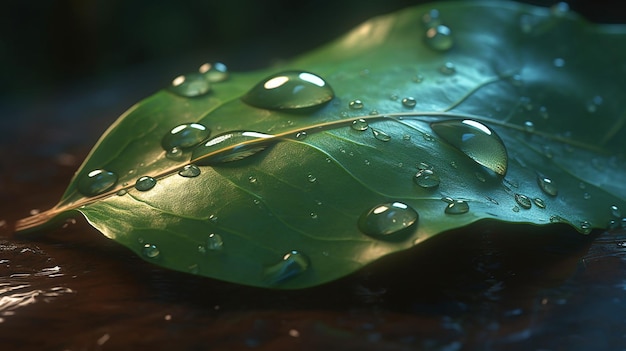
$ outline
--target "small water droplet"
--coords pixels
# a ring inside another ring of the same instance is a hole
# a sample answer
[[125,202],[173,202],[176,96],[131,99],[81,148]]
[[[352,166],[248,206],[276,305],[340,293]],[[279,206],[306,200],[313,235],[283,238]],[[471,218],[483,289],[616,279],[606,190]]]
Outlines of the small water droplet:
[[378,140],[385,142],[387,142],[391,140],[391,138],[389,135],[384,132],[377,129],[372,128],[372,132],[375,138]]
[[329,84],[319,76],[309,72],[299,71],[286,71],[268,77],[255,86],[247,93],[241,99],[248,104],[256,107],[274,110],[291,110],[306,109],[320,107],[334,98],[334,93]]
[[423,133],[422,135],[424,140],[431,142],[436,140],[435,139],[432,135],[427,133]]
[[440,182],[440,177],[431,170],[429,169],[420,169],[415,175],[413,181],[418,185],[423,188],[434,188],[439,186]]
[[301,132],[297,132],[295,136],[296,139],[301,141],[307,138],[307,136],[308,136],[306,131],[299,131]]
[[546,208],[546,205],[544,201],[540,198],[534,198],[533,201],[537,207],[538,207],[542,209]]
[[530,133],[534,132],[535,128],[534,123],[531,121],[525,121],[524,124],[524,130],[529,133]]
[[567,221],[563,218],[560,216],[556,215],[552,215],[549,220],[550,220],[551,223],[566,223]]
[[361,109],[365,106],[364,105],[362,101],[358,99],[350,101],[348,105],[350,109],[355,109],[353,110]]
[[591,231],[591,226],[590,222],[586,221],[582,221],[580,224],[580,228],[583,234],[589,234]]
[[418,74],[419,75],[415,75],[412,79],[413,82],[416,83],[422,83],[424,81],[424,77],[423,76]]
[[439,26],[429,28],[426,32],[426,42],[429,47],[434,50],[439,51],[446,51],[452,48],[454,42],[450,28],[444,25],[437,25]]
[[206,246],[207,249],[213,251],[218,251],[223,249],[223,240],[221,236],[219,234],[211,233],[208,237],[207,239]]
[[565,60],[562,58],[555,58],[553,61],[553,65],[558,68],[561,68],[565,66]]
[[432,9],[426,13],[422,16],[422,22],[425,28],[429,29],[438,26],[442,23],[439,11],[436,9]]
[[201,170],[197,166],[193,164],[191,164],[184,166],[178,173],[180,176],[190,178],[196,177],[200,175],[201,174]]
[[514,196],[515,200],[522,208],[526,209],[530,209],[532,206],[532,202],[527,196],[522,194],[516,193]]
[[249,183],[255,185],[259,184],[258,183],[258,179],[257,178],[253,176],[249,176],[248,179]]
[[450,198],[444,198],[441,200],[445,202],[448,204],[446,207],[444,212],[447,214],[454,214],[452,215],[463,214],[469,212],[469,205],[466,201],[462,200],[457,200]]
[[362,119],[357,119],[352,122],[351,127],[353,130],[360,131],[364,131],[368,129],[369,127],[368,123],[366,120]]
[[620,218],[622,215],[620,210],[617,205],[613,205],[611,206],[610,207],[610,212],[612,216],[616,218]]
[[234,131],[221,134],[214,137],[194,149],[191,156],[191,160],[197,164],[203,166],[235,161],[249,157],[264,150],[274,143],[276,138],[272,135],[249,131]]
[[389,240],[399,240],[404,239],[406,234],[417,224],[419,215],[415,210],[408,205],[400,202],[392,202],[390,203],[385,203],[375,206],[362,214],[357,223],[360,230],[367,235],[378,239]]
[[198,123],[190,123],[188,124],[182,124],[175,127],[162,138],[161,144],[164,150],[169,151],[175,149],[185,149],[193,147],[199,144],[210,135],[210,130],[203,125]]
[[373,115],[377,115],[380,113],[375,109],[369,112],[371,113],[368,114],[375,116]]
[[118,177],[115,173],[105,170],[101,169],[97,169],[91,171],[80,179],[77,186],[79,192],[86,196],[92,196],[100,194],[110,189],[116,185]]
[[318,217],[318,216],[315,212],[311,212],[310,214],[310,218],[313,219],[317,219]]
[[147,191],[151,189],[156,185],[157,181],[153,178],[149,176],[143,176],[139,178],[138,178],[135,184],[135,188],[140,191]]
[[123,196],[127,194],[127,190],[125,189],[119,189],[121,190],[117,191],[116,195],[121,196]]
[[370,165],[370,161],[366,159],[365,161],[364,159],[364,163],[367,167],[368,166]]
[[516,204],[512,209],[512,211],[517,213],[521,210],[520,209]]
[[590,193],[586,192],[584,193],[583,194],[583,199],[588,200],[592,198],[590,197],[592,197]]
[[435,133],[479,164],[501,176],[505,176],[508,166],[508,158],[506,149],[501,139],[493,130],[481,123],[473,120],[466,119],[464,120],[450,120],[431,123],[431,127]]
[[456,73],[456,69],[455,65],[451,62],[447,62],[439,68],[440,73],[444,74],[445,75],[452,75]]
[[155,259],[160,255],[160,251],[156,245],[147,243],[143,245],[143,252],[144,256],[149,257],[147,258]]
[[553,16],[558,17],[563,17],[568,13],[570,9],[569,5],[565,2],[560,2],[555,4],[550,7],[551,13]]
[[195,97],[204,95],[211,91],[211,85],[209,81],[201,74],[197,73],[189,73],[191,74],[181,75],[177,77],[173,80],[169,90],[178,95],[185,97]]
[[294,278],[304,273],[310,267],[310,259],[304,254],[296,250],[293,250],[283,256],[280,262],[264,269],[264,279],[271,285],[277,284]]
[[537,182],[541,190],[545,193],[550,196],[556,196],[558,193],[558,189],[552,180],[549,178],[539,175],[537,178]]
[[307,177],[308,182],[313,183],[314,183],[318,180],[317,179],[313,174],[308,174]]
[[403,134],[402,139],[406,141],[410,141],[411,139],[411,135],[407,134]]
[[397,101],[399,98],[400,97],[396,94],[392,94],[391,96],[390,94],[390,99],[393,101]]
[[539,113],[540,117],[544,119],[548,119],[549,118],[549,114],[547,110],[547,107],[543,106],[540,106],[539,109]]
[[403,106],[409,108],[413,108],[416,106],[416,102],[415,98],[411,97],[405,97],[407,98],[403,98],[402,101],[401,100]]
[[215,64],[206,63],[200,66],[199,72],[204,75],[205,79],[212,83],[216,83],[224,81],[228,79],[229,73],[226,65],[219,62],[213,63]]

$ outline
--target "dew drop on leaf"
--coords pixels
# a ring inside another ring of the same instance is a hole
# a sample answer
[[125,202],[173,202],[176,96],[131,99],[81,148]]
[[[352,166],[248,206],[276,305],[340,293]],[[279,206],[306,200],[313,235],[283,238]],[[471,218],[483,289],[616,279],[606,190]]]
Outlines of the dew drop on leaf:
[[157,181],[153,177],[147,176],[143,176],[139,178],[138,178],[135,184],[135,188],[140,191],[147,191],[151,189],[156,185]]
[[222,237],[218,234],[213,233],[208,236],[207,241],[206,248],[209,250],[213,251],[217,251],[222,250],[223,246],[223,241]]
[[375,138],[378,140],[385,142],[387,142],[391,140],[391,136],[380,130],[372,128],[372,132]]
[[156,245],[152,244],[146,243],[143,247],[142,251],[144,256],[148,258],[154,259],[158,257],[160,255],[160,251]]
[[310,259],[303,253],[297,250],[293,250],[283,256],[280,262],[277,263],[264,269],[264,279],[270,284],[277,284],[294,278],[304,273],[310,267]]
[[613,205],[611,206],[610,207],[610,212],[612,216],[616,218],[620,218],[622,215],[620,210],[617,205]]
[[416,106],[416,102],[415,98],[411,97],[405,97],[407,98],[403,98],[402,101],[401,100],[403,106],[408,108],[412,108]]
[[296,133],[295,138],[298,140],[303,140],[307,138],[307,132],[305,131],[301,131]]
[[359,120],[354,120],[351,125],[351,127],[353,130],[360,131],[364,131],[368,129],[369,127],[368,123],[366,120],[362,119],[357,119]]
[[198,73],[189,73],[191,74],[181,75],[177,77],[173,80],[169,90],[178,95],[185,97],[195,97],[207,94],[211,89],[210,83],[202,74]]
[[185,149],[193,147],[199,144],[210,135],[210,130],[203,125],[198,123],[192,123],[188,124],[182,124],[175,127],[163,137],[161,144],[164,150],[169,151],[176,148],[181,149]]
[[436,122],[431,123],[431,127],[435,133],[479,164],[501,176],[506,175],[508,164],[508,158],[506,149],[501,139],[493,130],[481,123],[473,120],[466,119],[464,120],[452,120]]
[[216,136],[201,144],[193,150],[191,157],[191,161],[201,166],[212,165],[240,160],[246,158],[264,150],[275,142],[275,138],[273,135],[250,131],[234,131],[224,133]]
[[591,231],[591,224],[587,221],[582,221],[580,224],[580,228],[583,234],[589,234]]
[[434,50],[439,51],[446,51],[452,48],[454,42],[450,28],[444,25],[437,25],[439,26],[429,28],[426,33],[426,42],[429,47]]
[[105,170],[101,169],[97,169],[91,171],[80,179],[77,186],[80,193],[86,196],[92,196],[100,194],[112,188],[117,183],[118,177],[115,173]]
[[439,11],[436,9],[432,9],[426,13],[422,16],[422,22],[425,28],[429,29],[438,26],[442,23]]
[[308,182],[313,183],[317,182],[317,178],[312,174],[308,174],[307,177]]
[[390,203],[384,203],[376,206],[363,213],[358,220],[358,227],[364,234],[378,239],[389,240],[395,240],[404,239],[404,235],[409,231],[408,229],[417,225],[419,215],[413,208],[401,202],[394,202]]
[[570,9],[569,5],[565,2],[559,2],[551,6],[550,10],[552,15],[556,17],[563,17],[568,13]]
[[447,214],[454,214],[452,215],[463,214],[469,212],[469,204],[464,200],[457,200],[447,197],[448,198],[444,198],[441,200],[445,202],[448,204],[445,209],[444,212]]
[[212,83],[216,83],[224,81],[228,79],[229,73],[226,65],[219,62],[213,63],[215,64],[206,63],[200,66],[199,72],[204,75],[205,79]]
[[429,169],[420,169],[415,175],[413,179],[415,183],[419,186],[423,188],[428,188],[426,189],[438,187],[440,183],[440,177],[431,170]]
[[525,121],[524,124],[524,130],[529,133],[530,133],[534,132],[535,128],[534,123],[531,121]]
[[355,109],[353,110],[361,109],[365,106],[364,105],[362,101],[357,99],[355,100],[350,101],[348,105],[350,109]]
[[334,93],[329,84],[323,79],[317,75],[309,72],[301,71],[286,71],[268,77],[256,85],[242,97],[243,102],[256,107],[273,110],[292,110],[305,109],[319,107],[333,99]]
[[440,73],[444,74],[445,75],[454,75],[456,72],[456,68],[453,62],[445,62],[439,69]]
[[540,198],[534,198],[533,201],[538,208],[544,209],[546,206],[545,202]]
[[184,166],[178,173],[181,177],[191,178],[199,176],[201,174],[201,170],[197,166],[193,164],[191,164]]
[[532,203],[530,199],[525,195],[517,193],[514,196],[516,203],[525,209],[529,209],[532,207]]
[[545,193],[550,196],[556,196],[558,193],[558,189],[554,183],[550,178],[544,176],[538,175],[537,180],[537,182],[541,190]]

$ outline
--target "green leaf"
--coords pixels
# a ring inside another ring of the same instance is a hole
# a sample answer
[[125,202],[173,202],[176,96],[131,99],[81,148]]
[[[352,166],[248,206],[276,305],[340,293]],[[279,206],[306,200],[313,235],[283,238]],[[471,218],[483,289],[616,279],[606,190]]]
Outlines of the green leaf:
[[196,73],[177,78],[172,86],[138,103],[116,121],[98,142],[54,209],[18,222],[17,230],[29,230],[76,210],[106,236],[130,248],[146,260],[173,269],[247,285],[291,289],[317,285],[340,278],[385,255],[407,249],[445,231],[485,219],[542,225],[558,222],[568,223],[582,233],[624,223],[620,209],[626,209],[626,165],[624,161],[626,108],[622,100],[626,78],[626,27],[592,25],[573,13],[504,2],[447,2],[436,5],[439,16],[426,5],[372,19],[335,41],[280,67],[258,72],[229,74],[217,66],[203,74]]

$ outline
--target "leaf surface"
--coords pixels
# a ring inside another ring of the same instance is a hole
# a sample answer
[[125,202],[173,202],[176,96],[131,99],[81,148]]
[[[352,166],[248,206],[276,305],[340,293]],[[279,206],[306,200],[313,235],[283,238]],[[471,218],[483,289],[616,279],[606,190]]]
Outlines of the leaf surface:
[[[335,41],[278,68],[249,73],[231,73],[228,80],[212,83],[212,90],[195,97],[179,96],[175,88],[165,89],[138,103],[114,123],[98,142],[73,179],[58,205],[46,213],[20,221],[18,230],[26,230],[74,210],[80,211],[95,228],[152,262],[173,269],[247,285],[291,289],[317,285],[340,278],[385,255],[410,248],[442,232],[484,219],[540,225],[566,222],[582,233],[621,224],[626,197],[624,149],[626,110],[622,97],[626,80],[626,27],[592,25],[572,12],[513,3],[447,2],[435,5],[440,18],[425,22],[434,5],[414,7],[370,20]],[[215,145],[184,148],[178,155],[167,154],[162,139],[176,126],[193,123],[207,127]],[[92,196],[85,196],[80,184],[95,170],[107,170],[117,177],[109,189]],[[273,76],[273,84],[291,84],[287,77],[309,81],[277,96],[267,96],[260,81]],[[133,187],[141,176],[154,177],[157,185],[144,192]],[[178,173],[188,164],[197,164],[200,175],[183,177]],[[308,83],[332,87],[331,101],[324,101],[325,92]]]

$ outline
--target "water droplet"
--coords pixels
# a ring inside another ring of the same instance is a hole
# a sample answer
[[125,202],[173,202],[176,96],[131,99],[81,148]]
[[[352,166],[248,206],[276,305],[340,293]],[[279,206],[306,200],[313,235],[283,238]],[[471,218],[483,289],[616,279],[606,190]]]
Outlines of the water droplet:
[[277,284],[292,279],[304,273],[310,267],[310,259],[304,254],[296,250],[293,250],[283,256],[280,262],[274,265],[267,267],[264,271],[264,278],[270,285]]
[[590,197],[592,197],[590,193],[586,192],[584,193],[583,194],[583,199],[588,200],[592,198]]
[[153,259],[157,258],[160,254],[160,252],[157,246],[153,244],[146,243],[143,247],[143,255],[147,257]]
[[255,185],[259,184],[258,183],[258,179],[257,178],[253,176],[249,176],[248,179],[249,183]]
[[195,97],[203,95],[208,93],[211,89],[211,85],[209,81],[201,74],[197,73],[189,73],[191,74],[181,75],[177,77],[173,80],[171,85],[169,89],[176,94],[181,96],[188,97]]
[[534,198],[533,201],[537,207],[538,207],[542,209],[546,208],[546,205],[544,201],[540,198]]
[[550,220],[551,223],[567,223],[567,221],[563,218],[560,216],[556,215],[552,215],[549,220]]
[[297,132],[295,136],[296,139],[301,141],[307,138],[307,132],[305,131],[299,131],[301,132]]
[[117,182],[118,177],[115,173],[101,169],[91,171],[80,179],[77,186],[79,192],[86,196],[92,196],[100,194],[114,187]]
[[512,210],[512,211],[517,213],[521,210],[520,209],[517,205],[513,207]]
[[392,94],[390,97],[391,100],[393,101],[397,101],[399,98],[400,97],[396,94]]
[[135,184],[135,188],[140,191],[147,191],[151,189],[156,185],[157,181],[153,178],[149,176],[143,176],[139,178],[138,178]]
[[357,223],[360,230],[365,234],[378,239],[391,240],[399,240],[404,239],[406,234],[417,224],[419,215],[412,207],[400,202],[393,202],[389,203],[385,203],[375,206],[362,214]]
[[444,74],[445,75],[452,75],[456,73],[456,69],[455,65],[451,62],[447,62],[439,68],[440,73]]
[[537,182],[541,190],[548,195],[552,196],[556,196],[558,193],[558,189],[552,180],[549,178],[542,176],[539,175],[537,178]]
[[351,127],[353,130],[360,131],[364,131],[368,129],[369,127],[368,123],[366,120],[362,119],[357,119],[359,120],[354,120],[351,125]]
[[464,214],[468,212],[469,212],[469,205],[466,201],[462,200],[457,200],[450,198],[444,198],[441,200],[449,204],[446,207],[444,212],[447,214]]
[[407,98],[403,98],[402,101],[401,100],[403,106],[408,108],[412,108],[416,106],[416,102],[415,98],[411,97],[405,97]]
[[285,71],[266,78],[254,87],[241,99],[248,104],[256,107],[275,110],[290,110],[314,108],[319,107],[333,99],[334,93],[332,89],[326,81],[317,75],[309,72],[299,71]]
[[531,121],[525,121],[524,124],[524,130],[529,133],[530,133],[534,132],[535,128],[534,123]]
[[515,200],[521,207],[525,209],[529,209],[532,207],[532,203],[530,199],[526,196],[522,194],[516,193],[514,196]]
[[583,234],[589,234],[591,231],[591,226],[590,222],[586,221],[582,221],[580,224],[580,228]]
[[214,137],[194,149],[191,156],[191,160],[199,165],[212,165],[240,160],[246,158],[264,150],[275,142],[274,136],[272,135],[249,131],[234,131],[221,134]]
[[423,188],[434,188],[439,186],[440,180],[439,176],[429,169],[420,169],[415,175],[413,181],[418,185]]
[[183,177],[191,178],[199,176],[201,174],[201,170],[197,166],[193,164],[191,164],[184,166],[183,169],[178,172],[179,175]]
[[481,123],[473,120],[465,119],[467,120],[451,120],[431,123],[431,127],[435,133],[479,164],[501,176],[505,176],[508,166],[508,158],[506,149],[501,139],[493,130]]
[[562,58],[555,58],[553,61],[553,65],[558,68],[561,68],[565,66],[565,60]]
[[391,140],[391,137],[387,134],[385,132],[372,128],[372,132],[375,138],[378,140],[385,142],[387,142]]
[[203,125],[198,123],[191,123],[189,124],[182,124],[175,127],[163,137],[161,144],[164,150],[169,151],[175,149],[187,149],[195,146],[199,144],[204,140],[209,137],[211,131]]
[[312,174],[308,174],[307,176],[307,180],[311,183],[315,183],[317,180],[317,178]]
[[215,83],[221,82],[227,80],[229,76],[229,73],[226,65],[219,62],[213,63],[215,64],[206,63],[200,66],[199,72],[203,74],[206,80],[210,82]]
[[317,219],[318,217],[318,216],[315,212],[311,212],[310,215],[311,219]]
[[213,233],[208,236],[207,241],[206,248],[209,250],[213,251],[217,251],[222,250],[223,246],[223,241],[222,237],[218,234]]
[[363,102],[360,100],[357,99],[355,100],[350,101],[348,105],[350,109],[362,109],[364,106]]
[[452,48],[454,42],[450,28],[444,25],[437,25],[439,26],[429,28],[426,33],[426,42],[429,47],[434,50],[439,51],[446,51]]
[[423,76],[418,74],[419,75],[415,75],[412,79],[413,82],[416,83],[422,83],[424,81],[424,77]]
[[560,2],[555,4],[550,7],[551,13],[553,16],[558,17],[563,17],[568,13],[570,8],[568,4],[565,2]]
[[422,16],[422,22],[426,29],[431,28],[441,25],[441,19],[439,11],[436,9],[432,9],[426,13]]
[[125,189],[119,189],[121,190],[117,191],[116,195],[121,196],[123,196],[127,194],[127,190]]
[[616,205],[612,205],[611,207],[610,205],[610,212],[612,216],[616,218],[620,218],[622,215],[620,210]]
[[547,119],[549,118],[549,114],[547,110],[547,107],[543,106],[540,106],[539,109],[539,114],[543,119]]

